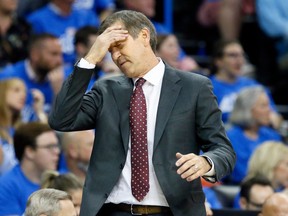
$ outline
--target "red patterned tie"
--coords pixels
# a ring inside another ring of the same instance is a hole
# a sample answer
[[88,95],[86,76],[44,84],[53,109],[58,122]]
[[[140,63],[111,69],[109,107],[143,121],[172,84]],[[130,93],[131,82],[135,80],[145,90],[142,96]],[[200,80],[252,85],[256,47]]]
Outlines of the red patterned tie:
[[149,175],[148,158],[147,135],[147,115],[146,102],[142,87],[146,80],[140,77],[135,84],[136,87],[132,95],[130,103],[130,115],[131,141],[131,167],[132,171],[131,176],[131,181],[132,193],[135,198],[139,201],[143,200],[149,190]]

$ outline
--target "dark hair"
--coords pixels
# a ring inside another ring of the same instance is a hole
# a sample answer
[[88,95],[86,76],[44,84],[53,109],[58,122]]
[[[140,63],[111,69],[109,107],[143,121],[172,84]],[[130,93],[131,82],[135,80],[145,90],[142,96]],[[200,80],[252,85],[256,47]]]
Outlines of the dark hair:
[[16,129],[14,136],[14,145],[15,153],[17,158],[21,163],[26,147],[29,147],[27,146],[34,148],[36,147],[36,140],[38,136],[45,132],[52,131],[53,131],[49,126],[49,125],[45,123],[35,122],[30,122],[28,123],[23,123],[19,125]]
[[41,46],[43,42],[44,41],[48,39],[58,39],[55,35],[48,33],[43,33],[39,34],[35,34],[30,37],[28,45],[28,50],[30,53],[33,48]]
[[239,44],[241,43],[237,40],[221,40],[217,41],[214,45],[213,54],[213,59],[218,59],[223,57],[225,48],[230,45],[233,44]]
[[156,50],[159,50],[162,44],[170,35],[171,34],[158,34],[157,37],[157,41]]
[[94,26],[84,26],[77,30],[76,35],[75,33],[74,43],[75,45],[81,43],[85,45],[86,46],[88,46],[89,36],[92,35],[98,35],[98,28]]
[[265,178],[267,177],[261,175],[257,175],[257,176],[248,177],[242,181],[241,186],[240,193],[240,197],[242,197],[246,198],[247,201],[250,201],[250,195],[251,189],[254,185],[271,186],[272,190],[273,189],[272,185],[268,178]]
[[130,10],[123,10],[114,13],[106,18],[101,24],[99,28],[99,34],[102,34],[105,30],[116,22],[118,21],[122,23],[128,31],[129,33],[133,38],[133,39],[137,38],[139,33],[143,28],[147,28],[149,30],[150,34],[150,46],[155,53],[156,49],[157,40],[156,31],[154,26],[152,23],[143,13]]

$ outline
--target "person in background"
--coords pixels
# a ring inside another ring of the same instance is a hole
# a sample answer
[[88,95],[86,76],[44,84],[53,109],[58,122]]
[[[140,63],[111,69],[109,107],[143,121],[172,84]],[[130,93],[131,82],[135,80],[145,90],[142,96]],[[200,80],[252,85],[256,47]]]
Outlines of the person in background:
[[77,216],[79,216],[81,203],[82,199],[83,185],[77,177],[72,173],[68,173],[60,174],[59,172],[50,170],[45,172],[44,172],[41,179],[41,188],[52,188],[67,192],[72,198],[72,201],[76,210]]
[[22,79],[25,83],[27,91],[27,100],[22,115],[22,120],[25,122],[38,120],[42,120],[46,116],[36,115],[34,109],[34,104],[37,103],[39,98],[35,98],[34,89],[41,91],[44,96],[43,100],[44,106],[44,110],[46,114],[50,111],[51,105],[54,97],[60,89],[64,79],[71,73],[71,68],[63,67],[63,62],[61,48],[58,38],[50,34],[42,34],[36,35],[30,38],[29,51],[29,56],[24,60],[4,68],[0,75],[0,80],[12,78],[16,77]]
[[241,183],[239,196],[236,197],[235,202],[234,208],[239,208],[245,210],[254,210],[258,211],[261,210],[264,203],[267,198],[273,194],[274,194],[274,190],[271,183],[267,177],[258,175],[257,176],[253,175],[255,176],[247,176]]
[[71,172],[76,175],[79,179],[80,181],[84,183],[90,159],[93,146],[93,142],[95,137],[95,133],[94,130],[84,130],[86,131],[66,132],[62,133],[61,136],[61,143],[64,157],[64,161],[66,166],[66,170],[59,170],[62,171]]
[[[202,189],[201,176],[212,182],[218,181],[233,170],[235,162],[235,154],[221,121],[221,113],[217,105],[210,80],[206,77],[197,74],[178,71],[166,64],[155,55],[157,39],[155,29],[151,21],[143,14],[135,11],[121,10],[106,18],[99,28],[99,35],[86,56],[79,61],[70,77],[64,83],[57,97],[53,108],[49,115],[49,123],[52,128],[59,131],[87,130],[96,128],[97,132],[86,177],[80,216],[104,216],[131,214],[131,210],[135,214],[186,215],[206,216],[205,205],[205,196]],[[117,65],[125,75],[100,80],[96,82],[92,90],[85,94],[86,90],[95,67],[109,52],[116,65]],[[136,110],[137,103],[134,99],[143,105]],[[137,167],[137,158],[143,160]],[[137,83],[133,94],[133,83]],[[142,185],[142,189],[137,187],[138,183]],[[143,126],[138,127],[137,121]]]
[[[13,141],[13,137],[15,129],[21,121],[21,114],[24,108],[26,100],[27,93],[25,83],[21,79],[15,78],[11,78],[6,80],[0,80],[0,98],[3,98],[0,101],[0,158],[0,176],[11,169],[17,162],[15,155]],[[44,116],[42,120],[47,123],[47,117],[43,110],[44,97],[42,93],[38,90],[34,89],[32,93],[34,97],[34,102],[33,107],[35,112],[37,116]]]
[[25,216],[76,216],[76,212],[72,202],[71,196],[67,193],[63,191],[54,189],[40,189],[35,192],[30,196],[28,200],[27,205],[25,212]]
[[60,151],[60,149],[55,131],[50,128],[48,124],[37,122],[32,122],[28,123],[23,123],[17,127],[14,136],[14,146],[16,158],[20,162],[4,175],[0,179],[0,215],[22,215],[24,212],[28,198],[32,193],[40,188],[41,176],[47,170],[56,170]]
[[3,68],[8,65],[24,59],[28,56],[28,50],[27,45],[32,32],[32,28],[24,19],[17,16],[16,11],[19,0],[0,0],[0,73]]
[[199,67],[197,63],[195,60],[188,56],[182,59],[179,59],[180,50],[180,46],[178,42],[177,37],[173,34],[158,34],[157,37],[156,54],[164,61],[171,66],[177,69],[185,71],[190,71],[197,70]]
[[237,156],[237,159],[235,167],[232,173],[228,178],[228,183],[233,184],[239,184],[247,174],[248,166],[248,162],[255,149],[265,141],[269,141],[272,140],[277,141],[281,141],[282,139],[281,135],[274,129],[270,125],[270,118],[269,118],[271,111],[269,104],[269,99],[267,95],[265,90],[260,86],[253,86],[244,88],[239,92],[229,119],[229,125],[227,130],[227,134],[233,146]]
[[[80,28],[84,26],[89,25],[97,27],[99,24],[99,20],[97,16],[92,11],[88,10],[77,10],[73,8],[74,0],[51,0],[49,4],[37,10],[32,13],[27,17],[27,21],[31,24],[33,31],[36,34],[48,33],[53,35],[57,37],[61,44],[64,63],[69,66],[73,66],[76,60],[76,56],[74,44],[74,38],[76,31]],[[46,21],[49,20],[49,22]],[[53,28],[50,27],[53,26]]]
[[271,141],[267,141],[260,145],[255,151],[251,157],[249,161],[248,171],[247,175],[252,176],[256,175],[260,175],[264,176],[269,179],[275,191],[280,191],[284,190],[288,188],[288,165],[287,167],[288,161],[287,156],[288,152],[288,148],[286,144],[282,142]]
[[[248,77],[244,76],[243,68],[245,60],[245,54],[243,49],[241,45],[238,41],[232,40],[221,40],[215,43],[213,62],[215,69],[212,73],[210,78],[214,87],[213,90],[216,96],[221,110],[223,114],[222,119],[224,123],[227,123],[230,114],[234,106],[235,101],[240,90],[246,87],[260,85],[262,85],[256,81]],[[275,104],[269,91],[265,89],[270,101],[269,103],[271,108],[270,117],[270,124],[276,129],[280,128],[283,118],[276,110]]]
[[276,193],[267,198],[267,199],[263,205],[261,213],[258,214],[258,216],[281,216],[288,215],[288,198],[287,194],[281,193]]

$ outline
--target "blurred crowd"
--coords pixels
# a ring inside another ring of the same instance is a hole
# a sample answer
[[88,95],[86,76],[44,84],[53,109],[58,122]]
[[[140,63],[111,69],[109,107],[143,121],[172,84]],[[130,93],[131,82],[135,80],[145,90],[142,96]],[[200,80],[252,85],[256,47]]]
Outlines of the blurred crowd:
[[[139,11],[145,14],[154,23],[158,36],[156,54],[167,64],[188,73],[197,73],[209,77],[213,85],[213,90],[223,115],[223,123],[227,130],[227,134],[237,154],[237,162],[232,174],[223,178],[221,182],[212,184],[202,181],[206,199],[207,215],[213,215],[213,209],[232,209],[257,211],[262,216],[273,215],[268,212],[284,211],[283,215],[288,215],[288,210],[274,204],[282,202],[288,207],[288,124],[287,120],[288,102],[285,92],[288,88],[288,0],[200,0],[194,1],[182,0],[172,1],[173,31],[165,26],[165,17],[160,18],[168,1],[140,0],[0,0],[0,163],[0,215],[23,215],[29,198],[29,205],[33,205],[33,200],[29,196],[42,188],[52,188],[66,192],[64,196],[71,199],[79,216],[84,180],[97,131],[59,132],[52,130],[46,121],[55,97],[77,61],[86,55],[98,35],[98,25],[110,14],[116,11],[126,9]],[[108,54],[96,68],[87,90],[91,89],[96,80],[109,76],[117,76],[122,74]]]

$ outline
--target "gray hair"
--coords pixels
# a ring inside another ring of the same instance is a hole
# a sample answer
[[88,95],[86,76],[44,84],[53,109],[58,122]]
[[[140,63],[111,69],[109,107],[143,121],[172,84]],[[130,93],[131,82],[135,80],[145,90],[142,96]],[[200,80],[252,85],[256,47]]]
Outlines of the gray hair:
[[235,124],[241,126],[245,128],[250,127],[255,124],[255,120],[252,116],[252,109],[260,95],[264,93],[265,94],[267,93],[266,92],[262,86],[258,86],[247,87],[241,90],[238,95],[234,104],[233,109],[230,115],[229,120],[230,123]]
[[130,10],[122,10],[120,11],[112,14],[105,19],[101,24],[99,28],[99,34],[101,34],[109,27],[118,21],[122,23],[128,31],[129,33],[132,37],[134,39],[138,37],[138,35],[143,28],[147,28],[149,30],[150,34],[150,45],[155,54],[157,42],[157,37],[155,28],[151,21],[146,17],[143,13]]
[[42,214],[44,214],[48,216],[52,216],[58,213],[61,209],[61,207],[59,201],[64,200],[72,200],[71,196],[66,192],[59,190],[47,188],[48,189],[41,189],[31,194],[27,202],[25,213],[25,216],[38,216]]

